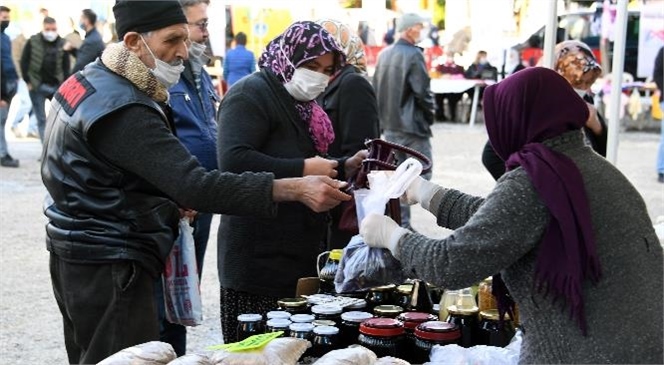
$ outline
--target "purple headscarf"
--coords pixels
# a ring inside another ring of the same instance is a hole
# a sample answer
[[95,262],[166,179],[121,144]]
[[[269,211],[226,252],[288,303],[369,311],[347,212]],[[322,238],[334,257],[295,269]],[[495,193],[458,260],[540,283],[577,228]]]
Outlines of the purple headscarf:
[[[294,23],[267,45],[258,62],[259,67],[268,69],[278,76],[283,83],[290,81],[296,68],[325,54],[333,52],[335,56],[335,67],[338,71],[345,63],[345,57],[340,47],[331,35],[319,25],[310,21],[302,21]],[[310,136],[317,151],[323,155],[327,153],[328,147],[334,140],[335,136],[330,119],[316,101],[302,102],[293,99],[299,115],[307,124]]]
[[530,178],[536,191],[550,212],[551,219],[540,242],[535,271],[535,284],[538,291],[552,292],[554,299],[562,296],[570,311],[570,316],[576,320],[584,335],[588,332],[583,305],[582,281],[588,277],[595,284],[601,276],[600,262],[597,256],[589,205],[582,177],[576,165],[570,158],[545,146],[541,142],[566,132],[581,129],[590,115],[585,102],[579,97],[567,81],[556,72],[546,68],[537,67],[520,71],[499,83],[487,88],[484,94],[484,109],[486,126],[491,144],[499,156],[505,161],[508,171],[521,165]]

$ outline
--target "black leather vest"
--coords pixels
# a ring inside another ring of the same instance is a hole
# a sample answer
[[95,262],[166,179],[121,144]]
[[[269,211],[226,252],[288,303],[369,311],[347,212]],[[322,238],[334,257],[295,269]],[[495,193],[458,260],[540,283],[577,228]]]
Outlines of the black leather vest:
[[81,71],[73,75],[63,83],[54,97],[45,135],[42,160],[42,179],[52,199],[44,211],[48,218],[46,244],[49,251],[65,260],[82,263],[111,262],[121,260],[136,260],[155,276],[162,271],[164,261],[170,250],[176,235],[179,216],[178,206],[164,194],[139,177],[112,164],[99,155],[88,143],[88,131],[99,120],[110,113],[132,104],[141,104],[154,109],[170,127],[172,123],[158,104],[126,79],[112,72],[98,60]]

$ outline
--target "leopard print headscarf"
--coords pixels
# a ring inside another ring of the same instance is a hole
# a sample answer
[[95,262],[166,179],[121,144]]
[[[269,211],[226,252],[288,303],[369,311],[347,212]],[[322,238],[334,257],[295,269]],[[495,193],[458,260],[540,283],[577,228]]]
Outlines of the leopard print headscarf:
[[570,83],[573,88],[581,90],[588,90],[602,73],[602,68],[597,62],[591,50],[585,43],[577,41],[572,40],[559,43],[555,48],[554,70],[563,76]]

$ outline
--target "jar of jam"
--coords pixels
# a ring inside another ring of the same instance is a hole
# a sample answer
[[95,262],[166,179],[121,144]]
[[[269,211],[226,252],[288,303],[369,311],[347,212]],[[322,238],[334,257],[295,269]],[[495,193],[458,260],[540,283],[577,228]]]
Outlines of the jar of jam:
[[358,311],[366,311],[367,306],[367,302],[363,298],[363,300],[355,304],[348,305],[343,308],[343,312]]
[[[289,336],[295,338],[304,339],[310,342],[313,340],[313,333],[314,325],[311,323],[292,323],[289,327]],[[309,356],[311,356],[311,347],[309,347],[301,357],[302,358]]]
[[303,298],[283,298],[277,301],[280,310],[285,311],[292,314],[304,314],[308,313],[307,300]]
[[380,358],[385,356],[400,357],[403,348],[404,334],[403,324],[398,320],[390,318],[371,318],[361,323],[359,331],[358,344],[367,348],[372,351]]
[[455,324],[458,326],[461,332],[461,338],[459,342],[459,345],[466,348],[471,347],[477,344],[478,328],[478,316],[479,312],[477,307],[468,307],[452,305],[453,306],[448,307],[448,315],[447,322]]
[[294,323],[312,323],[315,319],[314,315],[310,314],[295,314],[290,317],[290,320]]
[[266,322],[266,328],[265,332],[268,333],[282,331],[285,333],[281,337],[289,337],[289,327],[292,323],[290,320],[282,318],[274,318],[270,319]]
[[415,335],[414,351],[412,363],[424,363],[430,360],[430,354],[431,350],[434,345],[440,345],[457,344],[461,336],[461,332],[456,324],[439,321],[431,321],[422,323],[416,327],[414,335]]
[[414,358],[415,350],[415,338],[414,333],[415,329],[419,324],[430,321],[436,321],[438,317],[429,313],[417,312],[402,312],[396,319],[403,323],[405,336],[403,356],[401,358],[412,363]]
[[341,317],[342,321],[340,325],[340,344],[342,348],[344,348],[357,343],[359,334],[359,328],[361,323],[368,319],[373,318],[373,315],[367,312],[355,311],[350,312],[342,313]]
[[504,320],[500,322],[498,309],[491,309],[489,310],[481,311],[480,314],[481,319],[478,332],[478,344],[501,347],[507,346],[510,342],[515,333],[512,321],[510,319],[508,314],[505,314]]
[[262,325],[261,324],[262,320],[262,316],[259,314],[242,314],[237,317],[238,322],[237,333],[237,341],[241,341],[251,336],[258,334],[263,333]]
[[407,306],[410,301],[411,294],[413,289],[413,285],[411,284],[404,284],[397,286],[396,290],[397,294],[397,298],[394,304],[400,306],[404,308]]
[[313,329],[314,336],[312,341],[311,356],[316,357],[321,357],[329,352],[340,348],[339,341],[339,328],[334,326],[318,326]]
[[274,319],[290,319],[291,315],[291,313],[284,311],[270,311],[266,313],[266,316],[267,320]]
[[336,324],[334,321],[328,320],[313,320],[315,321],[311,322],[314,326],[314,327],[323,326],[336,326]]
[[478,286],[478,307],[480,311],[483,311],[497,308],[497,303],[495,298],[492,293],[493,277],[489,277],[480,282]]
[[341,321],[341,317],[342,309],[340,306],[334,305],[324,304],[319,305],[311,306],[311,311],[317,320],[328,320],[333,321],[337,327]]
[[374,309],[374,314],[376,317],[389,318],[395,318],[405,310],[402,307],[393,305],[379,305],[381,306],[376,306]]
[[395,285],[391,284],[382,286],[370,288],[367,294],[365,299],[367,303],[367,311],[373,311],[374,308],[379,305],[388,305],[393,303],[393,298],[396,287]]

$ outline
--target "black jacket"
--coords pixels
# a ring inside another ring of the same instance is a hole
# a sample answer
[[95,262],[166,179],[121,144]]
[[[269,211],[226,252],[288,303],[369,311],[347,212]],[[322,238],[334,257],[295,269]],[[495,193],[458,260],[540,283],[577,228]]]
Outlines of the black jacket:
[[84,40],[80,47],[77,51],[73,52],[76,58],[76,61],[71,72],[72,74],[83,69],[87,64],[93,62],[97,57],[101,56],[105,46],[100,33],[98,32],[96,28],[92,28],[89,32],[87,32]]
[[432,137],[430,126],[434,121],[434,108],[433,97],[430,90],[430,78],[427,71],[424,57],[420,48],[400,38],[396,43],[384,49],[379,55],[373,79],[373,84],[376,91],[381,129],[406,133],[422,137]]

